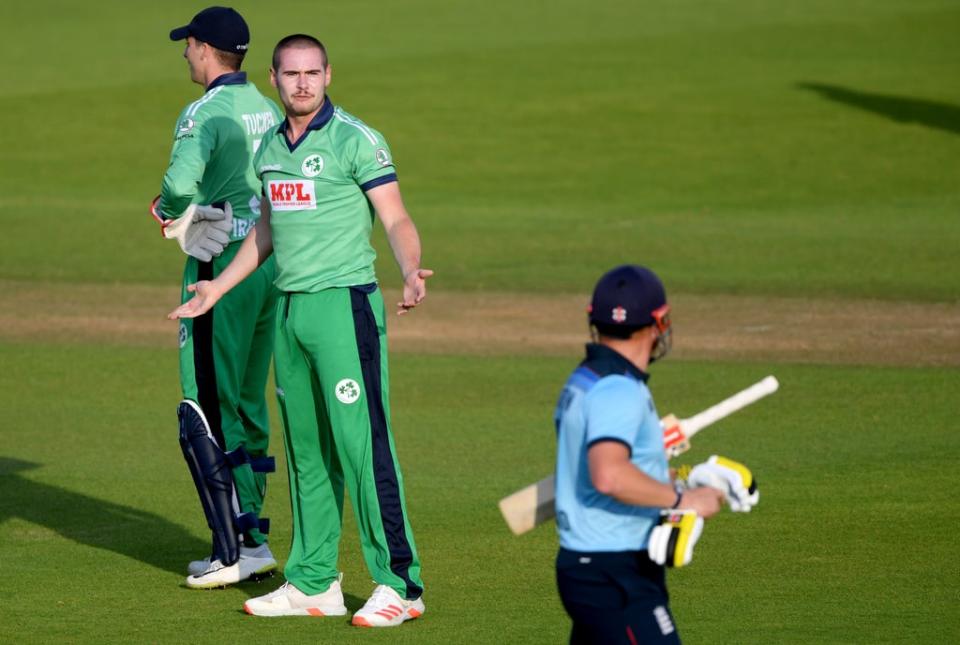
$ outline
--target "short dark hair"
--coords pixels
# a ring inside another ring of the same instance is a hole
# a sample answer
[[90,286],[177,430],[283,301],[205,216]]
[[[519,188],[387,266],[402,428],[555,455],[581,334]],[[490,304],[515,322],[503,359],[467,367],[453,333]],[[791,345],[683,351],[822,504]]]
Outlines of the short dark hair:
[[613,324],[593,323],[598,335],[600,336],[625,340],[630,338],[634,332],[644,328],[644,326],[628,326]]
[[218,49],[210,45],[218,62],[225,67],[233,71],[239,71],[242,65],[245,56],[245,52],[231,52]]
[[274,49],[272,57],[272,68],[278,71],[280,55],[285,49],[292,48],[316,48],[320,50],[325,68],[328,62],[326,49],[322,42],[312,36],[304,34],[293,34],[285,37],[278,42]]

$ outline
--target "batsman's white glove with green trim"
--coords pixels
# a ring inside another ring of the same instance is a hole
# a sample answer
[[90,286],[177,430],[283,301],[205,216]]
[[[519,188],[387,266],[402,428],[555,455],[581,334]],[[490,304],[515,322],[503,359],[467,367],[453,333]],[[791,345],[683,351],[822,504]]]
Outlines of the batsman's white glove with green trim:
[[722,491],[731,510],[737,512],[749,512],[759,502],[759,493],[756,480],[749,469],[741,463],[713,454],[706,462],[694,466],[687,477],[687,483],[688,487],[708,486]]
[[161,225],[162,233],[165,238],[176,240],[184,252],[204,262],[208,262],[214,257],[220,255],[230,240],[230,232],[233,227],[232,207],[227,201],[223,209],[208,205],[191,204],[181,216],[175,219],[165,220],[160,214],[158,197],[151,206],[151,212]]
[[680,567],[688,564],[692,561],[694,547],[702,532],[705,520],[692,510],[662,510],[660,524],[654,527],[649,538],[647,550],[651,560],[657,564],[672,567]]

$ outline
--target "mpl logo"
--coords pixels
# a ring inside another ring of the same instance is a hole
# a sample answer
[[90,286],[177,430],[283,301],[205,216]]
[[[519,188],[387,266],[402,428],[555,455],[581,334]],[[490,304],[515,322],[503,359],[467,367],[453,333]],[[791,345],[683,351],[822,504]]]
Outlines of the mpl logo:
[[268,182],[269,197],[273,211],[295,211],[316,208],[316,195],[313,180],[272,180]]

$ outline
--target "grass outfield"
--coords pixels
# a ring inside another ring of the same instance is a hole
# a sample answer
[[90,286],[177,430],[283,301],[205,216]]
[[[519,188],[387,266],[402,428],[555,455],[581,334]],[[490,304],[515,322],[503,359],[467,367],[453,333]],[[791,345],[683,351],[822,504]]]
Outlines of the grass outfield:
[[[394,3],[240,2],[254,34],[248,72],[266,93],[266,63],[272,42],[297,29],[317,34],[329,45],[334,69],[333,99],[389,136],[410,210],[422,233],[436,297],[413,315],[442,338],[446,354],[429,351],[424,337],[393,355],[393,418],[427,589],[427,616],[396,631],[355,631],[344,620],[254,619],[239,611],[244,598],[271,590],[280,579],[218,592],[192,592],[181,586],[187,561],[207,553],[207,535],[177,443],[174,409],[179,396],[174,342],[161,325],[168,297],[150,297],[178,284],[183,258],[172,243],[161,241],[145,210],[165,168],[176,114],[199,94],[167,33],[202,8],[198,3],[40,0],[0,5],[0,23],[16,26],[0,42],[5,69],[0,81],[0,224],[0,567],[6,584],[0,612],[0,642],[275,642],[560,643],[568,631],[551,576],[556,540],[552,524],[518,539],[509,534],[495,509],[498,498],[548,473],[554,453],[551,413],[557,390],[578,356],[580,324],[562,330],[557,305],[588,291],[600,272],[623,260],[649,263],[699,322],[677,311],[677,355],[652,370],[659,411],[686,416],[771,372],[782,380],[780,393],[698,436],[691,463],[718,451],[750,464],[759,478],[763,502],[748,516],[721,515],[709,523],[691,568],[671,573],[672,608],[689,643],[960,642],[955,461],[960,448],[956,411],[960,380],[960,172],[960,3],[949,0],[591,2],[516,3],[421,0]],[[347,516],[342,555],[348,609],[358,608],[373,586],[362,566],[352,516]],[[472,320],[478,336],[458,348],[444,328],[459,324],[463,318],[482,306],[517,318],[502,339],[483,333],[484,315]],[[287,482],[274,475],[265,513],[274,520],[273,551],[284,562],[290,534]],[[767,315],[758,321],[707,316],[745,303]],[[541,304],[553,339],[541,347],[515,339],[536,334]],[[391,286],[397,273],[380,236],[379,274]],[[694,348],[683,347],[685,324],[699,325]],[[710,323],[725,337],[723,350],[709,343]]]
[[[307,29],[327,40],[334,69],[332,98],[388,135],[407,198],[424,236],[438,286],[451,289],[582,291],[614,258],[643,256],[674,288],[686,291],[955,301],[960,293],[960,221],[956,216],[960,193],[956,160],[960,157],[960,6],[953,0],[806,1],[783,3],[743,0],[651,2],[534,3],[422,0],[398,3],[239,3],[254,29],[247,67],[264,92],[270,46],[293,29]],[[175,116],[200,90],[188,82],[180,45],[167,41],[169,26],[183,24],[196,11],[196,2],[135,3],[105,0],[77,8],[73,3],[39,0],[0,8],[5,24],[32,24],[0,42],[3,60],[22,60],[0,78],[0,116],[8,123],[36,122],[29,130],[6,128],[0,171],[0,213],[8,233],[0,238],[0,273],[7,278],[167,283],[181,265],[176,250],[160,243],[144,212],[166,165]],[[36,48],[34,42],[57,41],[59,48]],[[111,245],[96,244],[99,235],[110,235]],[[388,257],[383,277],[394,281]]]
[[[551,564],[556,547],[552,524],[518,539],[507,532],[494,505],[500,496],[547,473],[551,465],[550,405],[572,361],[553,358],[404,357],[393,363],[396,434],[427,585],[427,616],[389,634],[351,629],[345,619],[254,619],[239,611],[245,598],[273,588],[277,580],[214,592],[196,592],[181,587],[185,562],[205,552],[205,533],[174,439],[172,399],[152,384],[165,382],[175,365],[170,351],[127,348],[105,353],[95,346],[1,346],[0,388],[19,403],[7,412],[2,478],[0,547],[8,593],[0,619],[8,642],[205,642],[387,639],[393,642],[557,643],[565,639],[566,623],[553,586]],[[718,448],[751,464],[761,485],[762,503],[750,516],[724,514],[709,522],[692,567],[670,574],[674,609],[686,642],[948,642],[960,635],[953,550],[958,515],[951,484],[960,439],[950,428],[960,376],[956,370],[780,366],[781,393],[702,434],[688,459],[693,463]],[[661,410],[689,414],[766,374],[770,365],[669,362],[655,368],[652,385]],[[348,608],[357,609],[372,586],[361,564],[353,520],[348,516],[342,559]],[[273,549],[283,555],[290,539],[287,491],[282,476],[272,478],[267,510],[274,523]],[[140,387],[130,387],[131,373],[138,373]]]

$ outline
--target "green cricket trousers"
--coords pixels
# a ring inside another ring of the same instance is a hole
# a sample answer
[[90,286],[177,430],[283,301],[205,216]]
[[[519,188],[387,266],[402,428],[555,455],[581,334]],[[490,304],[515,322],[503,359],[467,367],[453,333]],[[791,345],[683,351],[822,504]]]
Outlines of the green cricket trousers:
[[376,284],[345,288],[330,288],[314,293],[281,293],[276,325],[275,370],[288,466],[293,522],[291,552],[284,571],[286,579],[306,594],[323,593],[338,576],[338,552],[345,489],[350,493],[365,562],[375,582],[393,587],[404,598],[418,598],[421,594],[420,564],[405,506],[403,483],[389,423],[388,376],[384,303]]
[[[273,346],[276,309],[279,292],[274,286],[275,262],[272,255],[261,267],[225,295],[210,312],[195,319],[181,319],[179,331],[180,380],[184,398],[193,400],[200,405],[221,448],[229,452],[242,446],[253,457],[266,457],[269,440],[268,411],[265,392]],[[240,511],[260,515],[266,488],[266,474],[253,471],[248,463],[232,468]],[[186,285],[216,277],[235,256],[243,242],[237,241],[228,245],[221,255],[206,263],[189,256],[185,266],[181,298],[184,303],[194,295],[186,291]],[[264,543],[265,536],[253,528],[244,537],[248,546]]]

